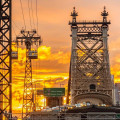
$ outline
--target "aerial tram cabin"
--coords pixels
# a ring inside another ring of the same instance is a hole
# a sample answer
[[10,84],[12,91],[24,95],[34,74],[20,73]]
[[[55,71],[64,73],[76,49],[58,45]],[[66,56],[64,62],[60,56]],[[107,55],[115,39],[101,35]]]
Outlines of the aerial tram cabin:
[[29,51],[28,57],[31,59],[38,59],[38,54],[36,50],[31,50],[33,51]]
[[11,57],[12,55],[12,59],[18,59],[18,51],[12,51],[11,55],[12,53]]
[[12,44],[12,48],[11,57],[13,59],[18,59],[18,43],[14,41]]

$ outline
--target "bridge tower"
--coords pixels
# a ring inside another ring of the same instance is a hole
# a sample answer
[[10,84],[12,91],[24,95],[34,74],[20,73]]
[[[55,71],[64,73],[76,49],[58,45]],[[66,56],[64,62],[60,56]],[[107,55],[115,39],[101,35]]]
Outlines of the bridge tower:
[[71,97],[71,104],[80,103],[84,103],[97,104],[101,104],[112,105],[112,89],[113,83],[111,79],[110,66],[109,62],[108,43],[108,26],[111,22],[107,20],[108,12],[106,12],[106,8],[104,6],[104,11],[100,14],[103,18],[103,20],[99,21],[82,21],[78,22],[76,19],[78,15],[74,7],[72,14],[71,12],[72,20],[69,24],[69,25],[71,25],[72,36],[71,34],[72,40],[72,47],[71,60],[70,69],[71,67],[70,74],[70,80],[72,81],[69,81]]

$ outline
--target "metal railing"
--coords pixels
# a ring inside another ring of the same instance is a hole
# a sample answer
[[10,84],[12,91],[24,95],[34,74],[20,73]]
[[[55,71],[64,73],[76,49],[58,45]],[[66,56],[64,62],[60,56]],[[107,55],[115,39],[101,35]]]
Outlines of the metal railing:
[[29,115],[24,114],[22,119],[22,114],[19,113],[9,114],[9,118],[4,119],[7,120],[120,120],[120,113],[108,112],[96,112],[80,113],[61,113],[45,112],[35,112],[28,114]]

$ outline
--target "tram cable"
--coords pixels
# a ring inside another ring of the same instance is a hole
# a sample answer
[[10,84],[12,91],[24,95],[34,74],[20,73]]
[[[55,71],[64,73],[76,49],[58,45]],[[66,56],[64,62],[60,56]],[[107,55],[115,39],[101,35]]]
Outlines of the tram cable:
[[35,28],[35,23],[34,16],[33,12],[34,14],[33,9],[33,4],[32,0],[31,1],[31,8],[32,14],[31,12],[33,21],[34,30]]
[[29,13],[30,23],[31,31],[32,29],[32,25],[31,18],[30,5],[30,0],[28,0],[28,7]]
[[21,7],[23,19],[24,24],[25,28],[26,31],[26,24],[24,14],[23,8],[22,1],[20,0]]
[[37,25],[36,23],[37,27],[37,33],[38,31],[38,9],[37,4],[38,6],[38,1],[36,0],[36,21]]

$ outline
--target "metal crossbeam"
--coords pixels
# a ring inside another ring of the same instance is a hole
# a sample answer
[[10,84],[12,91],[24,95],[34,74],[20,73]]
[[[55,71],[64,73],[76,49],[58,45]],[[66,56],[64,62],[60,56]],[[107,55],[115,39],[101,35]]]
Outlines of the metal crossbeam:
[[[84,25],[89,24],[94,24],[92,25],[96,24],[100,25],[98,24],[103,24],[103,22],[104,21],[98,21],[94,20],[96,21],[82,21],[78,22],[76,21],[77,26],[78,25],[82,24],[82,25],[86,24]],[[104,22],[106,24],[110,24],[110,21],[105,21],[107,22]],[[74,22],[69,22],[70,25],[74,24],[72,23]]]

